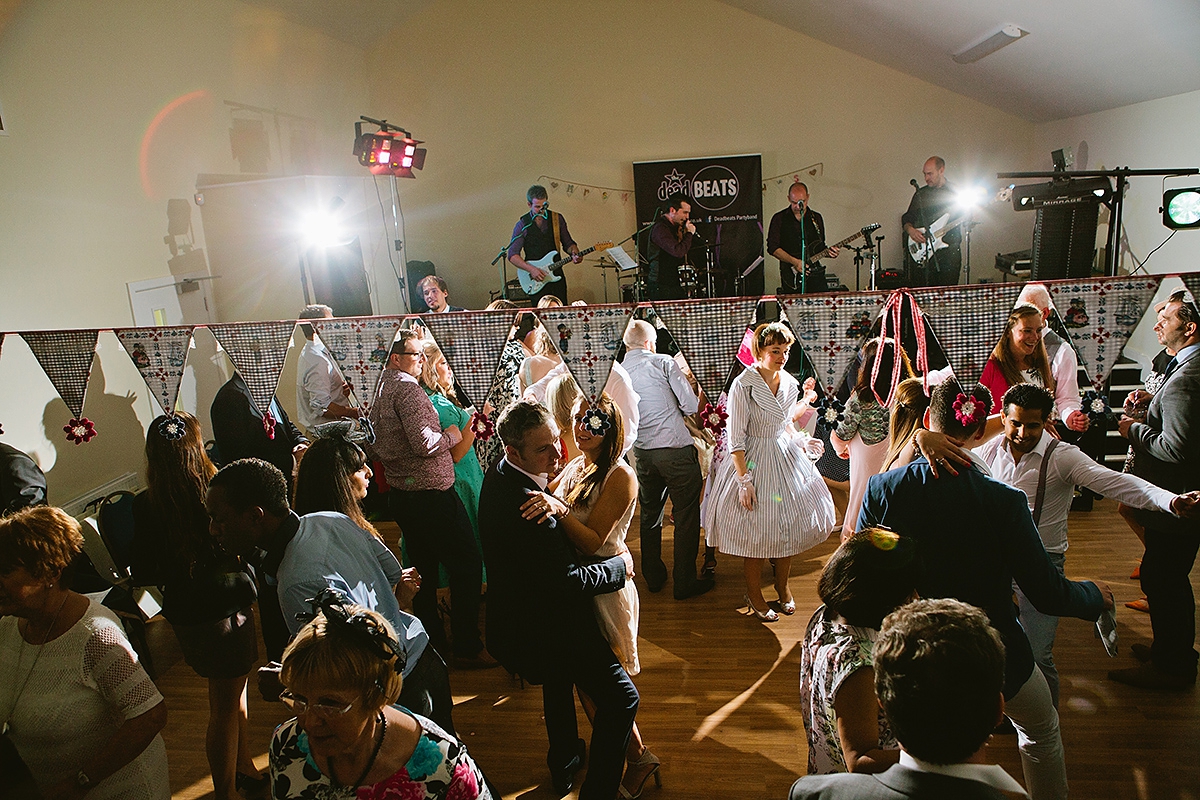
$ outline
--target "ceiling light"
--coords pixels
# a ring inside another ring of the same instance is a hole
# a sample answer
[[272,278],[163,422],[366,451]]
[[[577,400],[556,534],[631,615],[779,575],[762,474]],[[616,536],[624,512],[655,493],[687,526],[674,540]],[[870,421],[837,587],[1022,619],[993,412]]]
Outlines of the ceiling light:
[[957,63],[962,64],[974,63],[1019,39],[1030,33],[1015,24],[1007,23],[979,38],[952,55],[953,60]]

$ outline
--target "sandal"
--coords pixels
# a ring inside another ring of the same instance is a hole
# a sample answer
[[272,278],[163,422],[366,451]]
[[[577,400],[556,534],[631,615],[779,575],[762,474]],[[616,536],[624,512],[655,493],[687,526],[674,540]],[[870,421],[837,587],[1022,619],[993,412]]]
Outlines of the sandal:
[[765,611],[760,611],[754,607],[747,594],[744,597],[744,602],[748,608],[751,614],[760,620],[766,622],[776,622],[779,618],[777,613],[772,609],[768,607]]
[[700,573],[700,580],[715,579],[715,574],[717,563],[714,556],[711,558],[707,558],[703,563]]
[[632,768],[651,766],[650,770],[644,774],[633,792],[625,788],[624,781],[619,787],[619,796],[624,800],[636,800],[641,797],[645,786],[648,780],[653,777],[657,787],[661,788],[662,782],[660,771],[660,760],[646,747],[638,759],[627,762],[626,778]]

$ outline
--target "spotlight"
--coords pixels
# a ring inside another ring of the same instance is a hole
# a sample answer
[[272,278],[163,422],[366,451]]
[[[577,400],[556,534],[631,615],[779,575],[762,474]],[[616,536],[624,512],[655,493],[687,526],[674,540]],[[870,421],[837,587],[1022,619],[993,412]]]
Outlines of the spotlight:
[[986,197],[987,193],[982,187],[976,186],[969,186],[957,190],[955,194],[955,199],[959,208],[965,210],[970,210],[978,207],[982,205]]
[[1169,229],[1200,229],[1200,187],[1185,188],[1168,190],[1163,194],[1163,201],[1161,210],[1163,214],[1163,225]]
[[326,249],[347,244],[354,238],[346,230],[343,221],[344,213],[341,209],[344,203],[340,197],[334,197],[327,207],[318,207],[305,214],[300,221],[300,230],[305,246],[309,248]]
[[356,123],[356,138],[353,152],[357,157],[361,165],[367,167],[372,174],[381,175],[393,175],[410,178],[416,177],[413,171],[423,169],[427,149],[416,147],[423,142],[411,138],[407,131],[390,125],[383,121],[363,117],[360,119],[380,126],[381,130],[374,133],[362,133],[362,122]]

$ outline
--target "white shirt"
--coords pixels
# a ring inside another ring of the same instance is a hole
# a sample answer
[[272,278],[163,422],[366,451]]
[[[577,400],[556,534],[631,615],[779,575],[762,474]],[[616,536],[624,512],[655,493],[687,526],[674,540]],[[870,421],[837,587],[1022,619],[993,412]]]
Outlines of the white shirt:
[[[1047,552],[1061,554],[1067,551],[1067,523],[1075,485],[1084,486],[1103,496],[1113,498],[1135,508],[1164,510],[1170,514],[1170,504],[1176,495],[1131,474],[1116,472],[1095,462],[1076,446],[1060,441],[1051,457],[1047,470],[1045,494],[1038,529]],[[995,479],[1023,491],[1027,496],[1030,509],[1034,507],[1041,464],[1051,437],[1044,431],[1034,450],[1015,460],[1007,439],[1000,435],[979,448],[980,455],[990,465]]]
[[548,476],[544,473],[535,474],[528,472],[511,461],[507,461],[508,464],[519,472],[531,478],[541,491],[545,491],[549,482]]
[[931,763],[915,758],[902,749],[899,758],[899,764],[907,768],[917,771],[945,775],[951,777],[976,781],[986,784],[1002,792],[1018,794],[1023,797],[1028,797],[1027,791],[999,765],[990,765],[967,763],[960,763],[944,765]]
[[673,358],[640,347],[628,350],[622,363],[639,398],[638,409],[640,417],[635,446],[642,449],[681,448],[693,446],[693,440],[684,420],[684,415],[695,414],[698,408],[698,398]]
[[324,412],[331,402],[345,403],[347,399],[343,390],[344,381],[339,373],[327,348],[316,338],[306,342],[299,357],[297,372],[297,419],[310,432],[313,427],[329,420],[324,419]]
[[1056,383],[1054,393],[1055,405],[1059,418],[1065,421],[1072,411],[1081,411],[1081,401],[1078,383],[1078,360],[1074,348],[1069,342],[1058,337],[1062,343],[1056,347],[1050,366],[1050,370]]
[[[625,435],[621,455],[627,453],[633,446],[637,438],[640,416],[638,407],[640,399],[632,384],[629,374],[618,362],[614,361],[604,391],[609,395],[620,410],[623,417]],[[568,372],[570,368],[564,363],[560,363],[552,369],[541,379],[525,390],[522,398],[544,404],[546,392],[551,381],[558,376]]]

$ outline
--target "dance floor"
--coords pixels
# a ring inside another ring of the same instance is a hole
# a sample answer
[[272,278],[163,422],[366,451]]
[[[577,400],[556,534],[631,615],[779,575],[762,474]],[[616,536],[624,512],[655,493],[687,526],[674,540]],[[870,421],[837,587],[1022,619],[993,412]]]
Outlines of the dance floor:
[[[717,589],[705,596],[678,603],[670,597],[670,587],[651,595],[641,580],[641,674],[634,679],[642,698],[638,719],[645,740],[663,762],[661,791],[648,784],[647,800],[702,797],[785,798],[790,784],[805,771],[807,754],[798,693],[800,645],[808,619],[818,603],[814,587],[822,565],[835,546],[833,540],[794,560],[791,586],[799,608],[795,616],[768,626],[738,612],[743,593],[740,560],[720,558]],[[1098,501],[1093,512],[1071,514],[1067,574],[1073,578],[1097,577],[1111,582],[1117,598],[1121,653],[1109,660],[1089,624],[1072,618],[1061,623],[1055,652],[1062,678],[1062,725],[1072,796],[1079,798],[1200,798],[1200,707],[1196,692],[1166,693],[1135,689],[1105,680],[1107,669],[1133,665],[1128,643],[1150,640],[1149,616],[1124,608],[1123,603],[1141,596],[1136,582],[1127,578],[1140,555],[1140,545],[1108,501]],[[538,687],[523,687],[500,669],[480,672],[451,672],[457,730],[482,768],[506,798],[553,798],[544,758],[546,745]],[[207,705],[204,683],[182,662],[168,625],[153,624],[151,638],[170,715],[166,736],[174,799],[185,800],[212,795],[203,745]],[[266,703],[251,692],[251,731],[263,766],[271,730],[288,716],[280,703]],[[1015,736],[995,736],[988,752],[993,760],[1021,779]],[[637,559],[636,516],[629,544]],[[385,524],[383,534],[394,544],[396,528]],[[580,711],[582,736],[588,737],[587,723]]]

